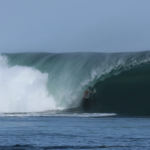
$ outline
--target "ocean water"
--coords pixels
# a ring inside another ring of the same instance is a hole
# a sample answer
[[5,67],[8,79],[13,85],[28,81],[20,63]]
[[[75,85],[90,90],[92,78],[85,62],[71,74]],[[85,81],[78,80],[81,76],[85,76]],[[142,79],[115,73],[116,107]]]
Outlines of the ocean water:
[[150,128],[150,117],[125,117],[109,115],[106,118],[105,114],[74,114],[73,116],[65,114],[58,115],[33,116],[29,116],[22,114],[10,114],[5,116],[0,117],[0,149],[9,150],[38,150],[55,149],[59,150],[64,149],[83,149],[96,150],[100,149],[117,150],[141,150],[139,149],[150,150],[150,136],[149,132]]
[[[106,54],[104,53],[64,53],[60,54],[44,53],[26,53],[4,54],[0,54],[0,149],[9,150],[25,150],[64,149],[94,149],[127,150],[131,149],[138,150],[142,149],[146,150],[150,150],[150,139],[149,137],[150,123],[150,52],[121,53]],[[83,101],[83,94],[88,86],[92,86],[96,89],[97,93],[88,99]]]
[[[88,108],[83,109],[83,112],[100,113],[116,113],[118,114],[123,113],[133,115],[150,115],[150,94],[149,90],[150,84],[150,52],[121,53],[116,53],[110,54],[106,53],[64,53],[60,54],[44,53],[26,53],[4,54],[0,54],[0,112],[12,113],[13,112],[39,112],[49,110],[59,110],[77,108],[81,107],[83,94],[88,86],[94,86],[97,91],[93,100],[89,101]],[[82,105],[87,106],[87,103]]]

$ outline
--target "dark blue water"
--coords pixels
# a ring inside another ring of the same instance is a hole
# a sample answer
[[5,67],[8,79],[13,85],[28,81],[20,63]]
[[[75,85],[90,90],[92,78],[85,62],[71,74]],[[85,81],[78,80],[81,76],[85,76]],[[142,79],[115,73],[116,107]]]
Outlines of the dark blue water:
[[33,149],[37,150],[52,149],[90,149],[94,150],[98,149],[121,150],[127,150],[132,149],[137,150],[141,149],[148,150],[150,149],[150,117],[145,118],[135,117],[119,117],[113,116],[109,117],[75,116],[77,117],[65,116],[21,116],[19,117],[11,115],[13,116],[8,116],[0,117],[0,149],[9,150],[28,150]]

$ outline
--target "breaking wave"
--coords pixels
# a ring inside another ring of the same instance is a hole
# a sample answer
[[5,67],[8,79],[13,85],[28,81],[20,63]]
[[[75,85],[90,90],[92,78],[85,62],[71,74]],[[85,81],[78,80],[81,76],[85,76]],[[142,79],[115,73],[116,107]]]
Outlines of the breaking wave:
[[[101,53],[64,53],[60,54],[42,53],[26,53],[4,54],[0,54],[0,112],[34,112],[50,110],[55,110],[77,108],[81,106],[83,93],[88,86],[94,86],[97,90],[94,102],[89,102],[90,106],[86,111],[91,112],[131,112],[134,108],[134,113],[137,110],[141,112],[149,109],[148,105],[150,96],[147,89],[150,85],[150,64],[150,52],[139,52],[137,53],[115,53],[111,54]],[[136,99],[139,104],[135,103]],[[138,91],[138,95],[134,93]]]

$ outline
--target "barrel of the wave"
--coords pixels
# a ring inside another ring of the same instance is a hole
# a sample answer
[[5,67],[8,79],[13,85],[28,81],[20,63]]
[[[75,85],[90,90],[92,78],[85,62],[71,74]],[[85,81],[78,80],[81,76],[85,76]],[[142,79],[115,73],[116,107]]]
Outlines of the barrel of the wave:
[[94,87],[89,86],[84,92],[82,100],[82,105],[81,106],[83,110],[83,111],[88,112],[93,112],[94,110],[94,104],[95,100],[96,90]]
[[136,66],[130,69],[124,70],[120,73],[116,75],[113,75],[109,77],[102,81],[97,82],[94,86],[95,86],[98,92],[97,93],[96,97],[95,110],[102,112],[113,113],[129,115],[150,115],[150,65],[149,63],[145,63],[141,65],[136,65]]

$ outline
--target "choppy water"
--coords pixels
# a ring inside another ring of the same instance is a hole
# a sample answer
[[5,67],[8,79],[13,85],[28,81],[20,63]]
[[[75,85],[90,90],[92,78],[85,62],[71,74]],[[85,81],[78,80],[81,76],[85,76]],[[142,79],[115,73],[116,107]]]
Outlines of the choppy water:
[[30,149],[36,150],[55,149],[59,150],[60,149],[83,149],[81,150],[87,149],[94,150],[98,149],[119,150],[127,150],[132,149],[137,150],[141,149],[148,150],[150,149],[150,118],[130,117],[117,117],[119,116],[100,117],[100,114],[92,115],[85,114],[81,114],[74,117],[70,116],[63,115],[37,116],[24,116],[18,115],[19,117],[11,115],[3,117],[0,117],[0,149],[9,150],[32,150]]

